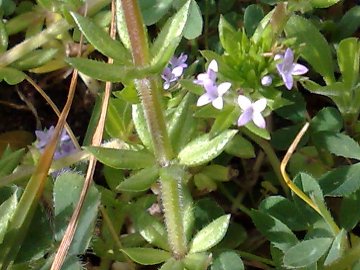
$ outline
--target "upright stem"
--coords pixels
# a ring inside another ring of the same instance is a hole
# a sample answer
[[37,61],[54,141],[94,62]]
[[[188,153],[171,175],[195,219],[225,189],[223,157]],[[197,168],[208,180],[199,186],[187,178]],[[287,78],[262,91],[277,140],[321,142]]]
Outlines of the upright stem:
[[[173,153],[166,127],[164,115],[161,105],[161,97],[156,78],[152,77],[135,80],[135,84],[140,97],[145,117],[151,136],[155,155],[160,166],[162,167],[160,176],[161,192],[161,197],[164,210],[165,220],[169,242],[174,257],[178,259],[184,257],[187,251],[185,231],[184,232],[182,209],[182,198],[181,177],[170,167],[170,162],[173,158]],[[121,0],[121,4],[124,17],[130,42],[134,64],[138,66],[146,66],[150,61],[149,44],[148,46],[147,36],[138,5],[136,0]]]
[[[173,154],[167,131],[163,112],[161,107],[160,98],[157,85],[155,78],[149,77],[148,78],[136,80],[135,83],[140,96],[145,116],[152,139],[155,155],[159,163],[163,166],[168,165],[173,156]],[[131,45],[134,64],[138,66],[144,66],[148,64],[150,55],[147,37],[137,1],[133,0],[122,0],[121,2],[125,20]]]

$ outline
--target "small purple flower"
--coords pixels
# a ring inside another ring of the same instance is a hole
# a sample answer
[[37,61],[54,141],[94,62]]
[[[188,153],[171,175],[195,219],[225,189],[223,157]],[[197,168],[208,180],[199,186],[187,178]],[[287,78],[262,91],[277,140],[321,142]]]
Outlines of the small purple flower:
[[215,84],[216,78],[217,78],[218,66],[216,60],[212,60],[209,65],[206,73],[202,73],[198,75],[196,80],[194,80],[194,83],[205,86],[205,85],[210,84]]
[[214,83],[208,83],[204,85],[205,90],[206,92],[202,95],[199,98],[197,102],[197,106],[202,106],[207,104],[210,103],[217,109],[221,110],[223,107],[223,95],[230,89],[231,85],[231,83],[227,82],[225,82],[218,85],[218,86]]
[[186,54],[181,53],[179,57],[177,57],[173,56],[169,63],[170,66],[167,66],[164,70],[161,76],[164,80],[163,88],[166,90],[170,88],[171,83],[172,83],[178,80],[182,75],[184,70],[188,65],[186,64],[187,56]]
[[293,75],[300,75],[304,74],[308,72],[308,68],[305,66],[300,64],[294,63],[294,56],[293,51],[289,48],[287,48],[284,55],[276,55],[274,59],[276,60],[280,59],[284,60],[282,62],[276,65],[278,72],[281,76],[284,83],[287,89],[290,90],[293,86]]
[[[77,151],[77,150],[66,131],[63,129],[61,133],[58,145],[56,150],[54,154],[54,160],[64,157],[73,153]],[[43,131],[41,130],[36,130],[35,132],[37,139],[37,141],[35,145],[38,150],[42,153],[49,142],[54,132],[54,126],[52,126],[48,129]]]
[[243,111],[238,120],[238,126],[241,126],[245,125],[252,120],[257,127],[261,128],[265,128],[266,125],[265,120],[261,113],[266,107],[268,101],[264,98],[262,98],[253,103],[252,103],[250,99],[242,95],[241,94],[238,98],[238,103],[240,107]]
[[272,83],[272,77],[269,75],[265,75],[263,78],[262,76],[261,83],[263,86],[270,86]]

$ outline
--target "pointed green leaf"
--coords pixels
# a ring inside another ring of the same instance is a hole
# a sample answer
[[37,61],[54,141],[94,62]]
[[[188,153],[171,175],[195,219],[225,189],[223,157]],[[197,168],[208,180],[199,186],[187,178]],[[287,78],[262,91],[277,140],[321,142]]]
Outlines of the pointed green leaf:
[[128,256],[134,261],[142,265],[153,265],[161,263],[165,261],[171,257],[171,253],[163,250],[150,248],[125,248],[120,250],[123,252]]
[[335,238],[331,246],[328,254],[325,260],[324,264],[325,266],[329,265],[341,257],[344,253],[346,249],[348,242],[347,243],[346,231],[343,229],[342,228]]
[[283,261],[285,266],[286,267],[299,269],[300,268],[309,266],[314,263],[318,261],[325,253],[329,248],[333,240],[329,238],[314,238],[316,239],[306,240],[301,242],[292,247],[285,252]]
[[346,134],[324,131],[322,132],[318,132],[314,134],[312,138],[313,138],[314,144],[319,147],[323,148],[338,156],[360,160],[360,145],[356,141]]
[[270,133],[265,129],[257,127],[253,122],[249,122],[245,127],[242,127],[250,131],[256,135],[266,140],[270,140]]
[[244,265],[241,259],[237,253],[233,251],[224,251],[226,252],[222,252],[217,258],[216,257],[211,267],[211,270],[245,270]]
[[300,47],[302,43],[306,45],[301,48],[301,56],[318,72],[324,77],[327,82],[334,82],[334,67],[332,59],[331,51],[328,43],[324,37],[314,25],[308,20],[302,17],[295,15],[290,17],[285,28],[285,31],[288,38],[296,38],[296,45]]
[[140,104],[134,104],[132,107],[132,117],[135,127],[137,133],[140,139],[144,145],[149,151],[153,152],[153,147],[152,142],[151,135],[148,128],[142,107]]
[[157,0],[153,1],[143,0],[139,0],[139,4],[144,21],[144,22],[147,26],[152,25],[158,22],[168,11],[171,8],[172,0]]
[[359,179],[360,171],[360,162],[352,165],[339,167],[327,173],[319,179],[319,183],[323,191],[326,196],[346,196],[356,191],[360,188],[360,183]]
[[151,61],[152,64],[157,63],[162,59],[165,52],[170,48],[172,52],[170,55],[173,54],[181,39],[184,28],[188,18],[190,3],[192,1],[188,0],[183,6],[173,17],[169,18],[165,25],[151,47],[151,54],[153,57]]
[[310,0],[311,5],[315,8],[327,8],[331,6],[336,4],[336,3],[340,1],[341,0]]
[[183,264],[181,260],[176,260],[175,258],[171,258],[165,262],[159,269],[160,270],[184,270],[184,268]]
[[178,156],[179,160],[180,160],[180,164],[190,166],[195,166],[207,163],[208,162],[218,156],[222,152],[226,145],[233,137],[237,132],[237,130],[226,130],[217,136],[212,138],[211,138],[209,134],[205,134],[195,139],[186,145],[180,152]]
[[198,253],[193,253],[187,254],[183,261],[185,268],[185,269],[198,270],[203,270],[208,269],[208,267],[211,261],[211,254],[204,252],[200,252]]
[[105,126],[106,132],[113,138],[118,138],[126,141],[132,129],[131,118],[131,105],[123,100],[111,98],[109,101],[108,111],[107,112]]
[[18,201],[18,192],[14,191],[13,195],[0,205],[0,245],[3,241],[3,239],[7,229],[8,224],[10,221],[15,211]]
[[360,24],[360,6],[356,5],[347,11],[342,17],[339,23],[337,24],[336,31],[333,32],[332,37],[338,41],[350,36],[359,28]]
[[342,129],[343,125],[343,120],[340,113],[339,112],[336,108],[330,107],[325,107],[318,112],[315,117],[312,118],[311,123],[311,132],[328,131],[338,132]]
[[211,248],[221,241],[225,235],[229,224],[230,219],[230,215],[223,215],[212,222],[198,232],[194,237],[190,245],[189,253],[195,253],[209,250]]
[[116,188],[116,190],[120,191],[135,192],[145,191],[149,189],[153,183],[155,183],[159,176],[159,172],[157,166],[152,166],[154,167],[145,168],[129,177],[119,184]]
[[35,50],[18,60],[11,64],[11,66],[17,69],[23,70],[27,70],[33,68],[43,65],[49,61],[58,53],[58,49],[54,48],[49,48],[51,49],[43,49]]
[[25,153],[25,149],[20,149],[11,153],[10,153],[4,157],[4,154],[3,156],[0,160],[0,177],[10,174],[17,166],[23,157]]
[[230,128],[236,121],[238,118],[240,114],[239,107],[237,106],[228,106],[223,109],[216,117],[211,129],[210,134],[211,137],[215,136],[219,134],[225,130]]
[[247,6],[244,13],[244,24],[246,33],[248,37],[251,37],[257,28],[258,25],[263,18],[264,14],[263,10],[260,5],[254,4],[250,4],[252,5]]
[[266,213],[256,210],[251,210],[251,217],[258,230],[276,247],[283,251],[285,251],[298,243],[298,239],[292,231],[286,225],[276,218]]
[[86,17],[82,17],[76,13],[72,12],[70,13],[80,30],[84,35],[89,42],[99,51],[105,55],[111,58],[115,59],[121,63],[126,63],[130,57],[128,52],[119,41],[114,40],[102,29],[90,19]]
[[[58,242],[62,239],[68,225],[68,221],[70,218],[79,199],[84,182],[84,176],[73,172],[65,172],[56,179],[53,192],[54,199],[55,231],[55,238]],[[87,193],[83,207],[81,211],[75,235],[69,250],[69,254],[76,255],[83,253],[89,245],[95,224],[100,203],[100,194],[93,184],[88,193]]]
[[350,231],[355,228],[355,226],[359,223],[360,219],[360,210],[359,206],[360,202],[360,190],[357,190],[357,191],[343,198],[341,202],[341,204],[339,216],[339,223],[340,227],[345,229],[348,231]]
[[95,156],[98,160],[104,164],[114,168],[121,169],[140,169],[152,166],[154,165],[154,157],[149,152],[142,150],[136,151],[132,150],[116,149],[112,148],[96,147],[88,146],[83,148],[88,151]]
[[360,53],[360,44],[358,38],[349,38],[341,41],[337,50],[337,55],[340,71],[342,75],[342,80],[349,89],[358,83],[359,75]]
[[168,131],[171,143],[172,143],[174,151],[177,153],[188,143],[192,136],[195,129],[195,120],[193,116],[193,112],[190,106],[194,103],[195,96],[189,93],[185,96],[172,115],[171,119],[168,123]]
[[226,145],[225,150],[225,152],[231,155],[242,158],[251,158],[255,157],[255,154],[254,147],[250,141],[246,139],[242,136],[238,134],[232,138],[232,140]]
[[194,39],[201,35],[203,27],[203,20],[200,8],[195,0],[191,0],[191,3],[189,8],[189,12],[188,19],[185,26],[184,31],[184,37],[189,40]]

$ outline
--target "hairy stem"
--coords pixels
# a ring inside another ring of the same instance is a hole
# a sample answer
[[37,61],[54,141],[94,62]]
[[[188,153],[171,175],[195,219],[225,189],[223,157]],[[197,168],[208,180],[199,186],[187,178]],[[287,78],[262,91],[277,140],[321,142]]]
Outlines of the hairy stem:
[[[166,127],[164,115],[161,105],[161,97],[156,77],[150,77],[142,79],[135,80],[135,84],[140,97],[142,106],[147,124],[151,135],[153,145],[154,153],[160,166],[162,167],[160,176],[161,192],[161,197],[164,210],[166,228],[167,228],[169,243],[175,258],[183,258],[186,254],[187,250],[186,239],[184,229],[182,211],[181,212],[182,203],[181,199],[182,189],[181,184],[182,180],[180,174],[170,166],[170,162],[173,157],[173,153]],[[137,66],[144,66],[149,64],[150,60],[149,48],[146,31],[143,22],[138,5],[137,0],[120,0],[129,38],[134,64]]]

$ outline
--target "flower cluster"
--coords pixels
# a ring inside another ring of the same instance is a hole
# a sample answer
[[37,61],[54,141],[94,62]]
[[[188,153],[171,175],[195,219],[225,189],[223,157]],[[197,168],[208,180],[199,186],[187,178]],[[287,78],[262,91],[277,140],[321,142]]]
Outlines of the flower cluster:
[[[64,157],[73,153],[77,151],[77,150],[66,131],[62,130],[59,142],[56,150],[54,154],[54,160]],[[37,139],[37,141],[35,145],[38,150],[42,153],[44,150],[47,144],[49,143],[54,132],[54,126],[52,126],[48,129],[43,131],[41,130],[36,130],[35,132]]]
[[199,98],[197,102],[197,106],[202,106],[211,103],[217,109],[221,110],[223,107],[223,95],[231,88],[231,83],[227,82],[222,83],[218,85],[216,83],[217,74],[218,70],[218,65],[216,60],[212,60],[209,65],[206,73],[202,73],[197,76],[197,80],[194,81],[195,83],[203,86],[206,92]]
[[[202,73],[198,75],[196,80],[194,81],[195,83],[203,86],[205,90],[204,94],[200,96],[197,102],[197,106],[202,106],[211,103],[217,109],[221,110],[223,107],[223,95],[231,88],[231,83],[227,82],[221,83],[218,86],[216,83],[217,74],[218,70],[218,65],[216,61],[212,60],[209,65],[206,73]],[[240,107],[243,111],[238,120],[238,126],[241,126],[245,125],[252,120],[254,124],[261,128],[265,128],[265,120],[261,114],[261,113],[266,107],[267,102],[265,98],[263,98],[253,103],[246,97],[241,94],[238,98],[238,103]]]
[[163,87],[165,90],[169,89],[172,83],[177,81],[182,75],[184,71],[184,70],[188,65],[186,64],[187,56],[186,54],[181,53],[179,57],[177,57],[173,56],[169,63],[169,64],[164,70],[161,76],[163,78],[164,82]]

